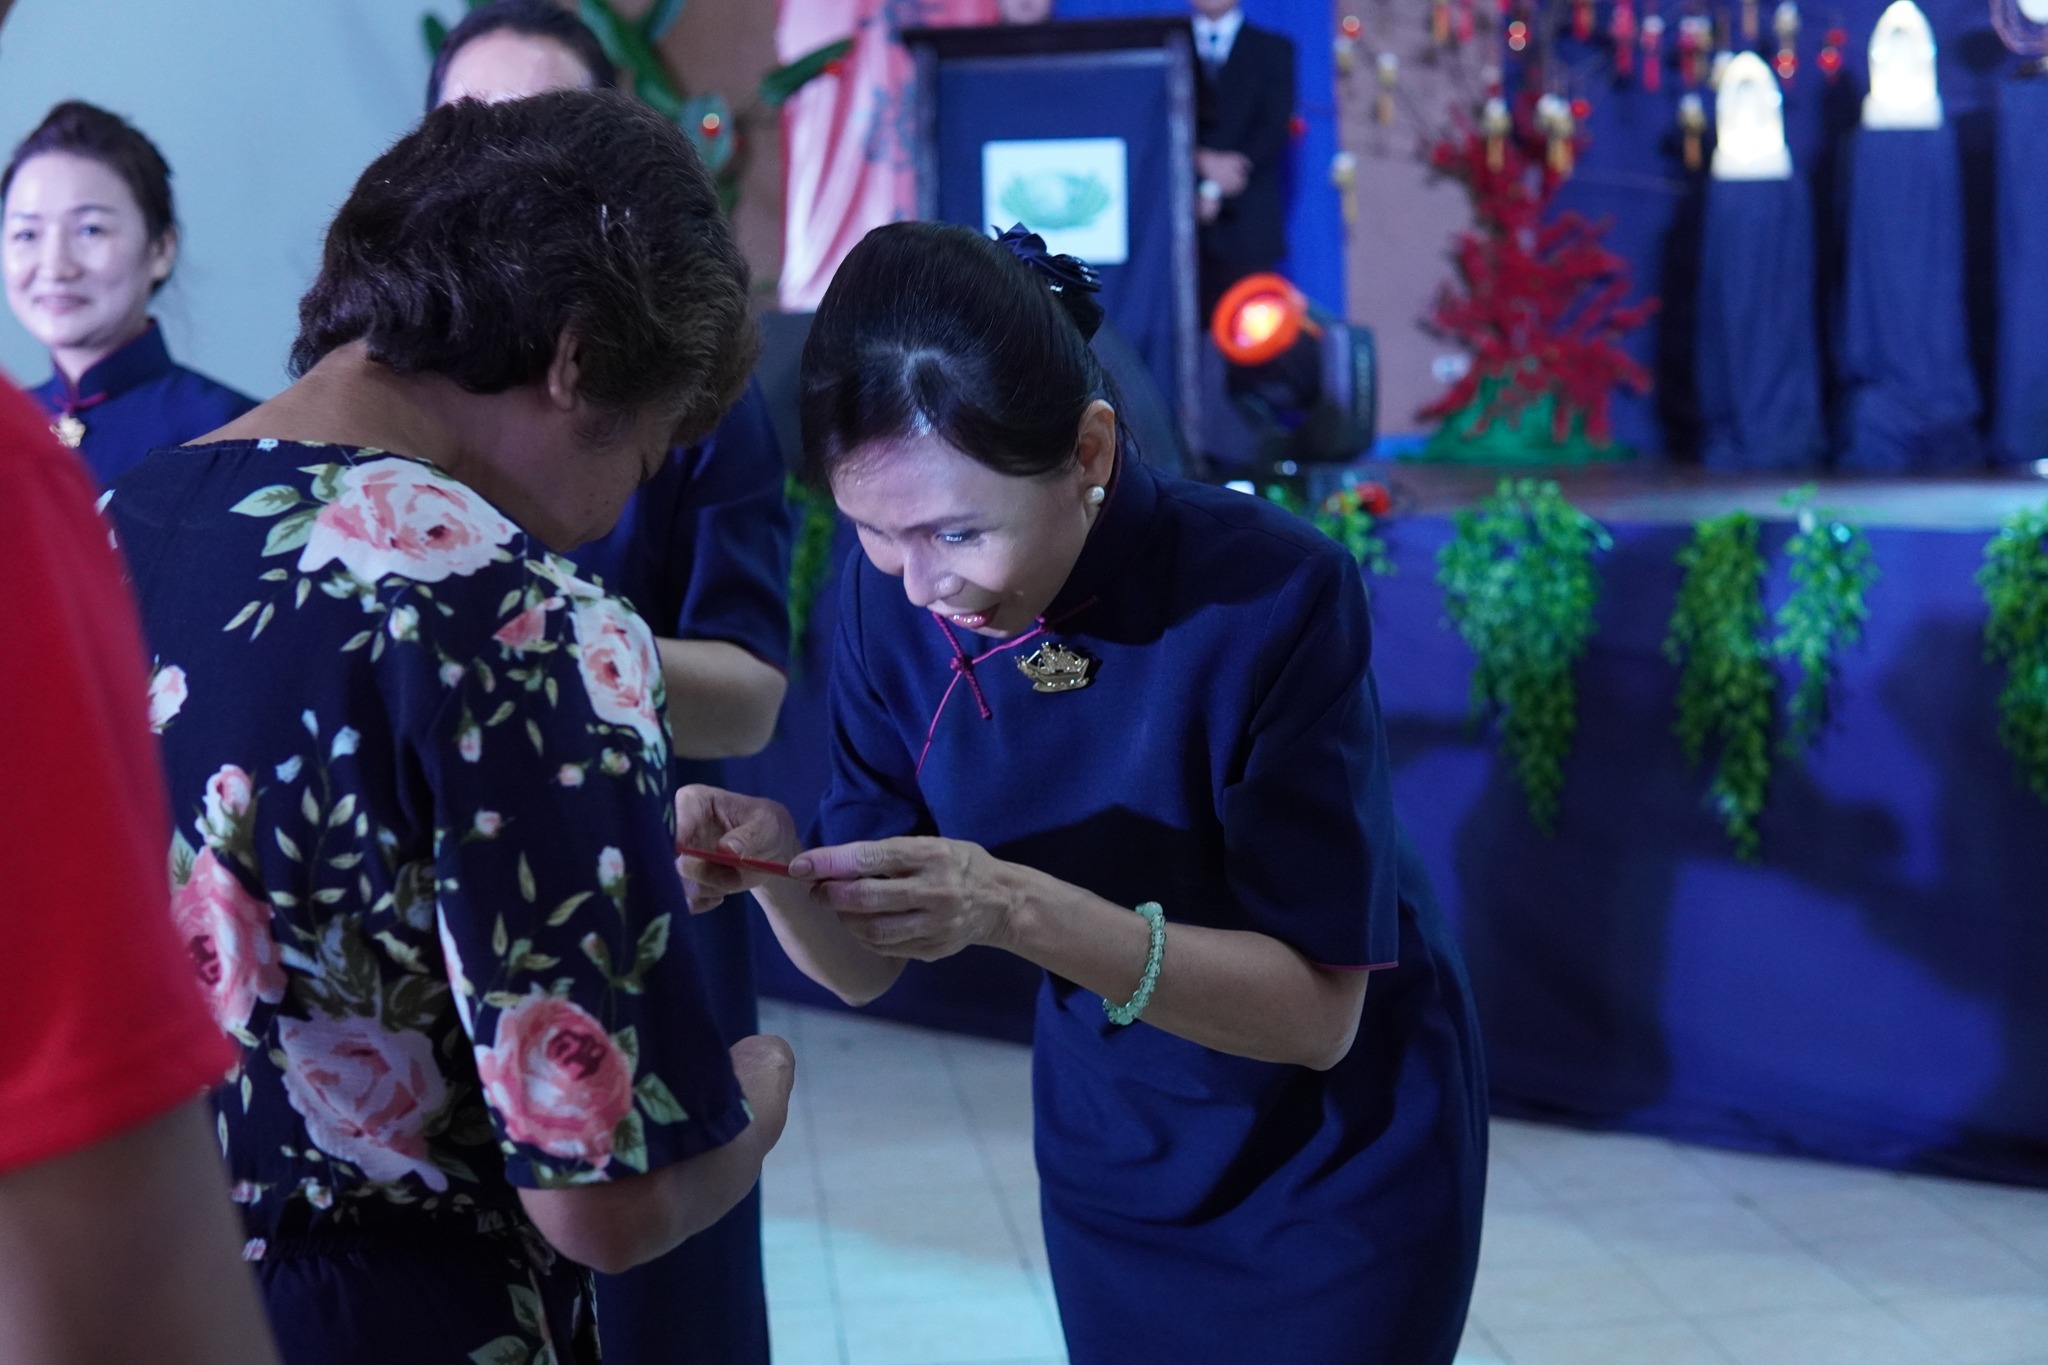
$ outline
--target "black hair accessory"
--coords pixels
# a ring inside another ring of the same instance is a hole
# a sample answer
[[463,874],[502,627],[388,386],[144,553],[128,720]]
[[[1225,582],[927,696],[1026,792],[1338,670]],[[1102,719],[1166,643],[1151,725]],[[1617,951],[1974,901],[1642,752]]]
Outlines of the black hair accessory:
[[1046,284],[1085,339],[1092,340],[1104,319],[1104,311],[1095,298],[1101,287],[1099,273],[1084,261],[1069,255],[1056,255],[1049,252],[1042,238],[1018,222],[995,239]]

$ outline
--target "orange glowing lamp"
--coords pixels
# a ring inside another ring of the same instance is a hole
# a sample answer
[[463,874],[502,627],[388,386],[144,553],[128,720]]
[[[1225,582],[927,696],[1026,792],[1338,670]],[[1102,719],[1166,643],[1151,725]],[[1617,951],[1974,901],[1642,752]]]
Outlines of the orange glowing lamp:
[[1220,352],[1233,364],[1249,367],[1269,363],[1289,351],[1304,332],[1319,337],[1322,330],[1310,316],[1307,300],[1293,284],[1276,273],[1259,273],[1239,281],[1224,294],[1212,316],[1211,335]]

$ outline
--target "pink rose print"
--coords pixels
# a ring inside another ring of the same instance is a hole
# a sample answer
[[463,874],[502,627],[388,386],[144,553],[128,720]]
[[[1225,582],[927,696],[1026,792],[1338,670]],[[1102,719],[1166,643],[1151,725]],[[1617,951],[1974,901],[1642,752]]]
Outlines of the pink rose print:
[[445,1105],[447,1094],[430,1039],[423,1033],[385,1031],[373,1017],[332,1018],[316,1017],[305,1021],[281,1020],[278,1039],[287,1059],[283,1078],[291,1106],[304,1118],[309,1138],[324,1153],[354,1163],[370,1180],[393,1181],[415,1174],[433,1191],[447,1190],[447,1176],[429,1161],[424,1131],[426,1120]]
[[476,1049],[479,1074],[488,1100],[503,1119],[508,1137],[556,1157],[577,1160],[602,1170],[611,1159],[613,1131],[632,1106],[632,1071],[626,1056],[593,1016],[571,1001],[543,993],[536,987],[528,997],[498,1015],[494,1045]]
[[253,797],[252,781],[248,773],[235,765],[225,765],[207,782],[199,830],[208,844],[217,847],[232,841],[238,828],[248,817]]
[[167,725],[177,716],[188,697],[187,675],[181,667],[171,666],[156,670],[151,677],[148,690],[148,720],[153,733],[161,734]]
[[191,956],[215,1019],[224,1032],[245,1030],[258,1000],[274,1004],[282,1001],[286,982],[277,944],[270,931],[271,907],[251,895],[208,847],[196,854],[189,879],[172,894],[171,911],[175,925]]
[[600,720],[634,729],[647,749],[661,751],[667,743],[657,709],[660,666],[652,634],[640,616],[616,599],[601,597],[575,601],[572,618],[580,655],[579,665],[587,693]]
[[350,467],[341,474],[338,496],[317,514],[297,566],[301,573],[310,573],[336,561],[359,581],[372,584],[391,574],[426,583],[473,574],[493,561],[499,549],[514,537],[517,528],[471,489],[411,460],[385,458]]
[[493,637],[496,642],[515,652],[527,649],[544,639],[546,632],[546,614],[561,607],[565,603],[561,597],[552,597],[517,614],[496,632]]

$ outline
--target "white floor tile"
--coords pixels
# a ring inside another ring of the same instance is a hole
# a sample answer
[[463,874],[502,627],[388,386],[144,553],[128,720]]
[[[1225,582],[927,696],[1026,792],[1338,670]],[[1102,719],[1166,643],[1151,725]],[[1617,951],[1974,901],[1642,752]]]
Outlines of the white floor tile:
[[776,1300],[771,1288],[769,1315],[770,1345],[773,1365],[845,1365],[837,1312],[830,1304],[805,1306],[793,1309],[786,1308]]
[[1951,1235],[1870,1239],[1817,1248],[1831,1266],[1874,1299],[1945,1298],[1967,1295],[2048,1295],[2048,1272],[1982,1233],[1966,1231]]
[[1669,1308],[1650,1286],[1619,1258],[1605,1252],[1595,1258],[1559,1264],[1536,1264],[1482,1268],[1475,1290],[1473,1307],[1496,1338],[1507,1344],[1513,1330],[1524,1327],[1580,1326],[1653,1319],[1669,1315]]
[[1692,1324],[1671,1318],[1605,1325],[1497,1328],[1499,1339],[1515,1365],[1729,1365],[1729,1358]]
[[1062,1348],[1033,1291],[933,1301],[857,1300],[841,1306],[848,1365],[958,1365],[962,1362],[999,1362],[1058,1355]]
[[1945,1365],[2016,1365],[2042,1358],[2048,1343],[2048,1296],[1974,1296],[1943,1299],[1907,1300],[1894,1305],[1894,1312],[1932,1341]]
[[1866,1306],[1870,1302],[1853,1284],[1816,1258],[1804,1253],[1685,1252],[1634,1258],[1630,1263],[1681,1316],[1706,1316],[1777,1310],[1850,1308]]
[[1942,1365],[1942,1356],[1925,1336],[1889,1311],[1874,1307],[1719,1317],[1700,1321],[1701,1329],[1739,1365],[1930,1365]]

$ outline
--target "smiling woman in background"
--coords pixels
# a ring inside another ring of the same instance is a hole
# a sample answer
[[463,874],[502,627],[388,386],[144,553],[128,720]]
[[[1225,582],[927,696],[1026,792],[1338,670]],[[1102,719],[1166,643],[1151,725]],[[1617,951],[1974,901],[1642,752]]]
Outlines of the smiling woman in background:
[[56,106],[16,149],[0,179],[5,225],[4,267],[9,305],[25,330],[50,349],[53,375],[32,394],[52,417],[52,429],[63,443],[80,451],[103,486],[154,448],[180,444],[224,424],[255,406],[253,399],[173,362],[150,310],[151,300],[173,272],[179,244],[168,166],[155,144],[115,114],[79,100]]

